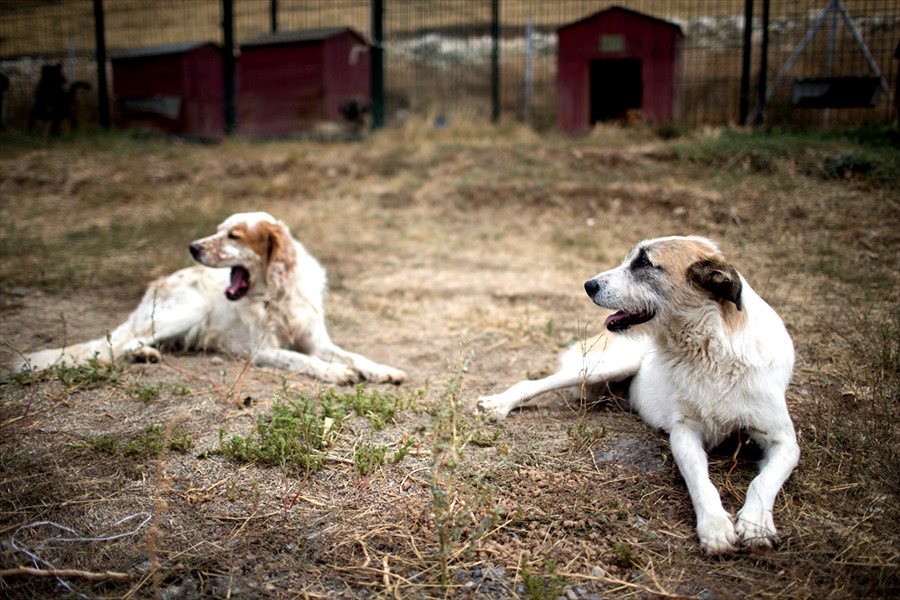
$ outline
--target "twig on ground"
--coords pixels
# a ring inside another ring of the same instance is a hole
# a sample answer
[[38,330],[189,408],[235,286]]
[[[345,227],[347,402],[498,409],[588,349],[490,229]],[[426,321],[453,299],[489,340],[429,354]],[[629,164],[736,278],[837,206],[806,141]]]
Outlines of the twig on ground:
[[15,576],[59,577],[70,578],[79,578],[93,581],[116,580],[129,580],[133,578],[132,574],[109,571],[103,572],[92,572],[74,569],[41,569],[22,566],[14,568],[0,570],[0,578]]

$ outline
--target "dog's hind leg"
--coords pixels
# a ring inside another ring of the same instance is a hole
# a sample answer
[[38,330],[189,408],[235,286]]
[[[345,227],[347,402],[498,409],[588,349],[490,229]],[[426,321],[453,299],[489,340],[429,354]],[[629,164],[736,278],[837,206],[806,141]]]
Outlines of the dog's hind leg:
[[339,361],[326,361],[316,356],[312,356],[291,350],[278,348],[261,348],[253,357],[254,364],[258,366],[274,368],[286,371],[305,373],[322,381],[340,384],[356,383],[360,376],[358,372],[349,366]]
[[406,380],[407,376],[405,372],[395,368],[377,363],[362,355],[345,350],[330,342],[326,348],[317,349],[316,355],[327,362],[332,362],[336,359],[348,365],[362,376],[366,381],[377,383],[390,383],[399,384]]
[[[552,391],[585,386],[592,386],[605,382],[619,381],[636,374],[646,352],[646,340],[641,338],[608,338],[604,335],[592,339],[586,345],[579,344],[572,347],[562,356],[560,369],[555,373],[542,379],[521,381],[500,394],[479,397],[478,409],[491,417],[498,420],[506,417],[510,411],[538,395]],[[599,345],[600,340],[607,340],[605,344]]]
[[101,363],[111,363],[124,359],[147,362],[157,362],[161,357],[155,345],[180,339],[185,347],[193,345],[192,332],[201,324],[207,311],[204,298],[195,291],[189,290],[176,294],[160,292],[155,287],[151,287],[127,320],[108,333],[105,337],[71,345],[27,354],[11,366],[17,371],[26,368],[37,371],[54,366],[78,366],[94,359]]

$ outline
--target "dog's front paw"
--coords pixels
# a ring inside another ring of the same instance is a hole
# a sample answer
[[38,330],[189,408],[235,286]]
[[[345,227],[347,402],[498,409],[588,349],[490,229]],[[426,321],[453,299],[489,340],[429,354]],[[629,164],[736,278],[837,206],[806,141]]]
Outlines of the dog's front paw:
[[710,515],[698,522],[697,531],[702,549],[709,554],[719,554],[737,550],[739,539],[730,515],[722,509],[721,513]]
[[318,374],[318,378],[326,382],[331,383],[344,385],[358,382],[362,376],[355,370],[346,365],[335,363],[330,363]]
[[155,347],[143,345],[129,352],[129,356],[133,363],[157,363],[161,361],[162,357],[160,352]]
[[376,370],[371,370],[362,372],[363,379],[375,383],[382,383],[401,384],[407,380],[407,374],[403,371],[395,368],[382,366]]
[[753,548],[771,548],[778,544],[779,539],[771,511],[763,510],[749,510],[746,506],[739,512],[735,528],[741,542],[745,546]]
[[477,402],[477,412],[484,414],[487,418],[498,421],[504,419],[509,413],[515,405],[505,398],[502,394],[488,396],[480,396]]

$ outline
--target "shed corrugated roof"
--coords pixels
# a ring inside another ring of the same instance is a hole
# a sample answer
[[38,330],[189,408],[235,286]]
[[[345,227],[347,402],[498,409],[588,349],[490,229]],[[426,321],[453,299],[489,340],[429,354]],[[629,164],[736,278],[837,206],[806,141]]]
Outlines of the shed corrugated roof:
[[307,42],[323,41],[340,34],[349,32],[365,42],[365,38],[351,28],[345,27],[333,27],[331,28],[324,28],[284,31],[267,34],[257,37],[241,43],[241,47],[252,47],[278,45]]
[[158,45],[124,50],[111,54],[110,58],[114,60],[119,59],[138,58],[185,53],[207,45],[219,46],[213,42],[207,41],[194,42],[185,42],[172,44]]

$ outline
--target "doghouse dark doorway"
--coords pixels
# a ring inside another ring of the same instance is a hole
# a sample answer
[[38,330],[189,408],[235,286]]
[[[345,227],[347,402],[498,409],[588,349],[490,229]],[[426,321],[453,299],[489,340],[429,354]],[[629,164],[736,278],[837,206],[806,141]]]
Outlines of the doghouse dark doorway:
[[641,58],[625,58],[623,59],[597,59],[590,61],[590,124],[622,118],[629,109],[641,108],[643,96],[643,83],[641,75]]

